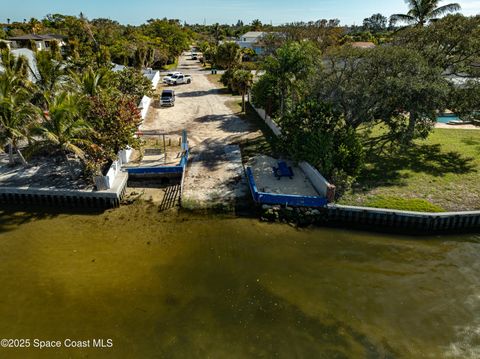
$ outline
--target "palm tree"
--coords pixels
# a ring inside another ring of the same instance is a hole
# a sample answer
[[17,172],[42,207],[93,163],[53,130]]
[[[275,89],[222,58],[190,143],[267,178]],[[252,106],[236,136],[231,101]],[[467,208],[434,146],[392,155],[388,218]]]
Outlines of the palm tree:
[[46,110],[47,103],[55,97],[56,93],[62,90],[67,83],[64,78],[65,72],[63,64],[59,61],[55,60],[50,52],[43,51],[36,53],[36,63],[37,71],[31,69],[35,82],[36,91],[34,103],[44,108],[42,110]]
[[246,111],[245,106],[245,96],[253,84],[253,75],[251,71],[245,70],[238,70],[234,72],[232,80],[232,87],[238,91],[242,96],[242,111],[244,112]]
[[241,61],[242,54],[239,45],[233,42],[227,42],[219,46],[218,45],[216,56],[216,64],[226,69],[231,69],[237,66]]
[[18,56],[14,56],[8,47],[1,50],[0,55],[0,63],[8,74],[16,77],[16,80],[24,80],[28,77],[29,69],[28,59],[24,55]]
[[256,19],[252,21],[251,26],[252,31],[260,31],[262,27],[262,22],[258,19]]
[[428,22],[437,20],[441,16],[451,12],[459,11],[462,7],[457,3],[452,3],[438,7],[439,0],[405,0],[410,9],[407,14],[395,14],[391,16],[391,20],[404,22],[409,25],[422,26],[426,25]]
[[308,42],[291,42],[286,44],[277,50],[274,55],[268,56],[264,61],[263,68],[267,73],[277,84],[276,89],[280,96],[280,112],[282,116],[285,114],[286,104],[288,97],[295,98],[299,97],[305,80],[309,77],[311,73],[318,65],[319,54],[318,49]]
[[73,153],[83,160],[85,154],[81,147],[92,144],[88,137],[93,131],[89,124],[80,115],[80,109],[78,96],[65,92],[60,92],[53,100],[48,102],[48,111],[44,111],[39,107],[38,112],[43,121],[35,128],[35,133],[41,136],[46,142],[55,146],[63,155],[73,177],[74,174],[68,159],[68,154]]
[[10,164],[14,164],[14,151],[18,154],[23,165],[28,165],[20,150],[18,145],[21,140],[29,137],[28,129],[33,117],[33,110],[28,100],[28,92],[21,84],[21,80],[17,77],[7,72],[0,75],[0,141],[3,145],[7,144],[9,148],[9,160]]
[[76,85],[79,89],[79,92],[87,96],[93,97],[97,95],[101,89],[106,87],[108,84],[110,76],[110,72],[105,69],[99,69],[95,71],[90,66],[86,71],[79,75],[72,71],[71,70],[70,75]]
[[216,46],[218,46],[223,36],[222,31],[223,33],[221,26],[218,24],[220,23],[215,23],[212,27],[211,29],[213,37],[215,41]]

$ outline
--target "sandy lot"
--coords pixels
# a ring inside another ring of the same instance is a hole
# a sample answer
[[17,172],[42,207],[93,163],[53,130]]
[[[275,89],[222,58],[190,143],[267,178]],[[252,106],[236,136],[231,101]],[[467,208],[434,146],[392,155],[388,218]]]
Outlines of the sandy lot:
[[272,167],[277,167],[278,160],[268,156],[260,155],[251,159],[247,164],[247,166],[251,167],[257,187],[259,191],[268,193],[301,195],[312,196],[318,196],[318,194],[309,181],[302,170],[298,167],[294,166],[293,162],[289,161],[284,161],[292,168],[294,175],[293,179],[287,178],[282,178],[279,180],[274,176]]
[[244,177],[240,151],[236,144],[239,140],[254,135],[249,124],[234,114],[231,109],[227,106],[227,102],[232,100],[232,96],[221,94],[220,90],[207,79],[209,72],[204,70],[198,62],[190,60],[184,56],[180,59],[178,71],[192,75],[193,83],[186,85],[172,86],[176,93],[176,103],[174,107],[168,108],[160,108],[157,101],[153,101],[146,119],[140,129],[141,131],[156,130],[166,134],[180,134],[183,129],[187,129],[190,148],[190,160],[187,170],[182,197],[182,202],[186,208],[230,207],[239,197],[249,194]]

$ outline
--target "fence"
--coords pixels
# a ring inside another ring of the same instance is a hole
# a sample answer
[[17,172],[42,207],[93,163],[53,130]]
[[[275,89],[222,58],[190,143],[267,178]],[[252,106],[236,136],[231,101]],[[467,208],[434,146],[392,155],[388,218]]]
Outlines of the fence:
[[183,176],[188,161],[189,151],[187,132],[184,129],[182,132],[182,141],[181,145],[182,151],[182,155],[179,164],[174,166],[147,167],[129,168],[128,167],[127,171],[129,175],[173,175],[178,174]]

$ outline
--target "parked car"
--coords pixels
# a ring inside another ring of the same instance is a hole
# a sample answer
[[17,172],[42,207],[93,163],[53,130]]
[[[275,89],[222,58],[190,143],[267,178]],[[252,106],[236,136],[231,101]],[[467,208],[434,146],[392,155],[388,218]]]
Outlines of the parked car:
[[170,78],[174,76],[179,75],[182,73],[180,72],[170,72],[168,73],[164,76],[164,77],[162,81],[163,83],[167,84]]
[[189,75],[179,74],[171,76],[167,80],[167,84],[172,85],[186,84],[190,84],[192,81],[192,77]]
[[198,57],[197,53],[192,53],[191,56],[192,61],[193,60],[197,60],[198,58]]
[[160,99],[160,104],[163,108],[163,106],[167,106],[171,107],[174,106],[175,102],[175,91],[173,90],[163,90]]

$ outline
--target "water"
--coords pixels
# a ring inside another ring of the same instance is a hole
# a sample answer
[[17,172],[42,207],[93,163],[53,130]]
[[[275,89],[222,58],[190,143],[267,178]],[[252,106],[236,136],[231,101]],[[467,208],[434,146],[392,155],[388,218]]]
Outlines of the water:
[[116,358],[245,358],[250,357],[313,358],[479,358],[480,352],[480,235],[462,235],[450,237],[420,238],[330,229],[297,230],[285,225],[261,223],[252,219],[187,216],[167,216],[152,207],[131,206],[95,216],[79,215],[38,216],[19,213],[0,213],[0,338],[35,338],[52,340],[105,338],[113,340],[113,348],[55,349],[0,349],[0,357],[13,358],[97,357]]
[[443,115],[439,115],[437,118],[437,122],[442,123],[448,123],[451,121],[459,121],[460,119],[457,115],[451,114],[445,114]]

